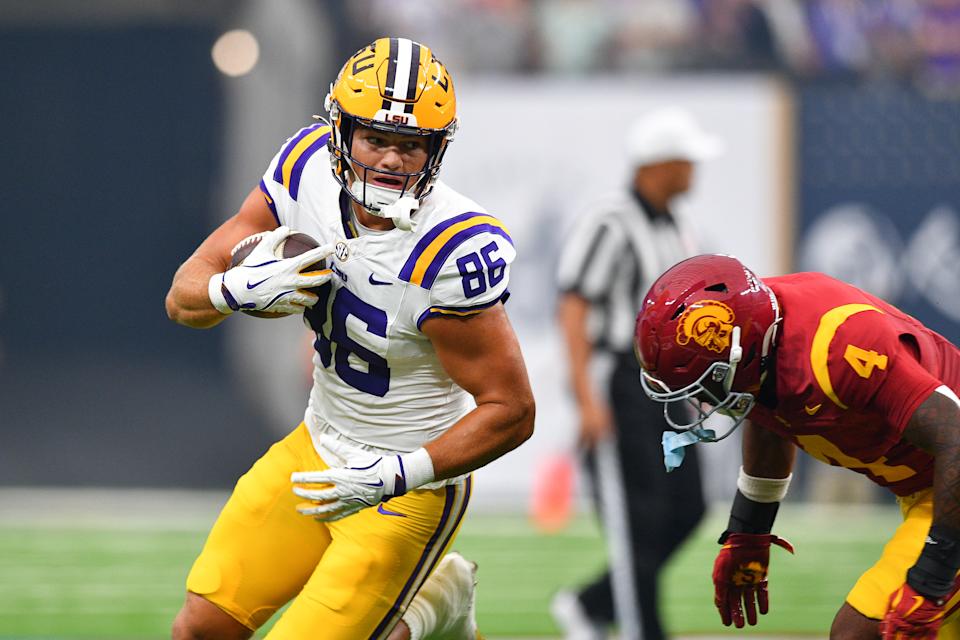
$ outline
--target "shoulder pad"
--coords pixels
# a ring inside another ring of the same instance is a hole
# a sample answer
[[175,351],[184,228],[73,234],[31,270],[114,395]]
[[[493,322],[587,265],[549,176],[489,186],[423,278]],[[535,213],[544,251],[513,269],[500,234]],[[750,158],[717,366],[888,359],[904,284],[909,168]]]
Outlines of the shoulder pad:
[[283,186],[290,195],[293,200],[297,199],[304,168],[311,157],[318,151],[325,147],[330,135],[331,127],[324,123],[317,123],[303,128],[286,142],[275,160],[272,175],[273,181]]

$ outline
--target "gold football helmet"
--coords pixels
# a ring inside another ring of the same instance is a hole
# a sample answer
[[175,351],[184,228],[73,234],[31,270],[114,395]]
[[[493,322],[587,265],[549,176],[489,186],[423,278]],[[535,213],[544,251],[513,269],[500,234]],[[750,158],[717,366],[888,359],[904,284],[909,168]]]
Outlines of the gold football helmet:
[[[349,196],[374,215],[387,215],[382,210],[406,195],[418,200],[429,193],[437,177],[444,154],[457,129],[456,102],[452,80],[448,71],[426,46],[405,38],[381,38],[352,55],[343,66],[326,99],[332,131],[328,144],[333,174]],[[358,125],[389,132],[427,137],[428,157],[422,170],[415,173],[376,171],[382,174],[394,175],[403,181],[402,190],[390,189],[367,183],[367,172],[375,170],[353,158],[351,152],[353,133]]]

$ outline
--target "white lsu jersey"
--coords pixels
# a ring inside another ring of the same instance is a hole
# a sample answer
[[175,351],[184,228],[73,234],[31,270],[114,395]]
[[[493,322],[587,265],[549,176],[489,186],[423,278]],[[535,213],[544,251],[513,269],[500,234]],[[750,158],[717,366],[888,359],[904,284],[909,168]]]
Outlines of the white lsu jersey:
[[508,298],[509,267],[516,255],[511,239],[501,222],[470,200],[438,181],[413,215],[413,231],[395,229],[382,232],[358,228],[351,211],[350,201],[332,175],[326,146],[331,128],[323,122],[304,128],[286,142],[265,172],[260,187],[278,223],[313,236],[320,244],[336,243],[338,249],[331,258],[334,277],[321,290],[319,302],[303,316],[315,336],[313,385],[304,419],[316,442],[319,431],[329,427],[357,443],[386,451],[409,452],[438,436],[475,406],[472,397],[449,378],[421,327],[428,317],[474,315]]

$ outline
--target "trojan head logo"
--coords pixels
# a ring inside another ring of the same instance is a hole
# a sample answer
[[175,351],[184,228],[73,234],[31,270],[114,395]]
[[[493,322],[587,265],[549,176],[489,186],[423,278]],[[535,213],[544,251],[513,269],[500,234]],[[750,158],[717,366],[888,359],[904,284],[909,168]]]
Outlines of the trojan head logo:
[[729,347],[731,334],[735,317],[731,308],[725,304],[715,300],[703,300],[689,307],[680,317],[677,327],[677,344],[686,345],[692,340],[697,344],[711,351],[719,353]]
[[751,561],[737,567],[734,571],[731,581],[735,586],[750,586],[757,585],[765,580],[767,572],[766,567],[761,563],[757,561]]

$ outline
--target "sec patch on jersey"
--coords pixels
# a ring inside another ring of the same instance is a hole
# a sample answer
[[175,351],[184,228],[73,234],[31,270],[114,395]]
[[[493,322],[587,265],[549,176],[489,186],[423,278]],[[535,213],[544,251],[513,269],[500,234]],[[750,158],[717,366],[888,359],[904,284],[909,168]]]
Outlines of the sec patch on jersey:
[[[300,232],[294,232],[285,238],[277,245],[275,252],[276,258],[291,258],[302,254],[319,246],[318,242],[308,234]],[[237,267],[248,257],[253,250],[270,231],[266,231],[248,236],[235,245],[231,251],[231,257],[229,268]],[[241,310],[243,313],[260,318],[271,319],[285,317],[291,314],[252,310]],[[328,268],[326,260],[320,260],[302,269],[300,273],[307,273]],[[319,287],[312,289],[315,293]]]

